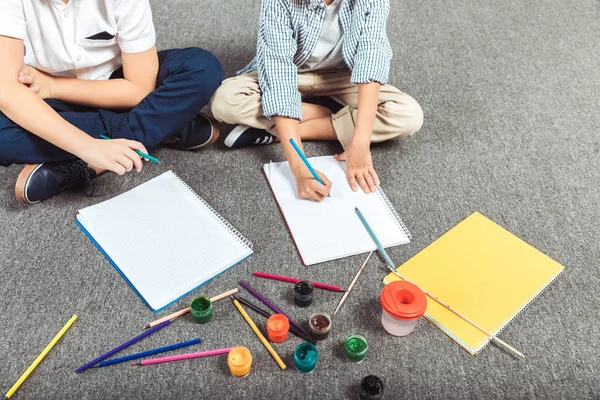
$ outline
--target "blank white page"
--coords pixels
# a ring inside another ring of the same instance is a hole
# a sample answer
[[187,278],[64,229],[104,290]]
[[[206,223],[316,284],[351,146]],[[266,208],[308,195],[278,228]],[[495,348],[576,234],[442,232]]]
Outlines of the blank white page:
[[359,208],[385,248],[410,242],[409,233],[380,187],[376,193],[366,194],[359,188],[357,192],[353,192],[347,182],[345,171],[345,162],[338,162],[331,156],[310,158],[309,161],[313,168],[325,174],[333,184],[330,197],[319,203],[311,200],[303,200],[298,197],[295,180],[287,162],[264,164],[264,170],[305,266],[375,250],[376,246],[355,212],[355,207]]
[[77,218],[93,239],[112,261],[114,265],[152,309],[158,311],[252,254],[249,242],[230,226],[173,173],[169,171],[117,197],[79,211]]

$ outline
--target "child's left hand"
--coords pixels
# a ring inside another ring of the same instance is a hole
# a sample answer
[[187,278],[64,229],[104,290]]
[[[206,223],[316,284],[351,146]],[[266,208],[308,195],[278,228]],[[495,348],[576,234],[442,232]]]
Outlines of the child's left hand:
[[51,75],[24,64],[22,69],[18,75],[18,81],[22,84],[28,86],[31,91],[39,95],[43,99],[52,98],[52,88],[54,79]]
[[381,184],[375,170],[374,170],[369,145],[364,146],[351,144],[344,153],[334,155],[335,159],[339,161],[346,161],[346,172],[348,181],[353,191],[357,191],[357,183],[365,193],[372,193],[376,191],[375,186]]

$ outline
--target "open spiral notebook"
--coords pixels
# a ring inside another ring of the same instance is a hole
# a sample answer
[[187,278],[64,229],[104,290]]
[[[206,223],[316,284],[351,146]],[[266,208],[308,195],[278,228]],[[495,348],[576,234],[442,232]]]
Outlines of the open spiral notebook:
[[109,200],[80,210],[76,222],[131,286],[156,313],[249,256],[253,253],[251,243],[246,239],[174,173],[169,171],[129,191]]
[[378,187],[375,193],[366,194],[360,189],[356,192],[352,191],[346,179],[345,162],[339,162],[331,156],[309,158],[312,167],[325,174],[333,184],[330,196],[321,203],[298,198],[295,180],[287,162],[281,162],[265,164],[263,168],[270,185],[304,264],[310,265],[376,250],[376,246],[355,212],[355,206],[360,209],[384,247],[390,247],[410,242],[410,233],[382,189]]

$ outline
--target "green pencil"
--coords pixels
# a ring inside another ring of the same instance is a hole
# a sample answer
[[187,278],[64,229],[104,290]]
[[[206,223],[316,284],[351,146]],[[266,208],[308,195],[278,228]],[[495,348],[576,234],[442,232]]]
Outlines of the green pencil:
[[[148,154],[142,152],[138,150],[134,150],[138,155],[151,161],[154,163],[160,163],[160,160]],[[107,140],[108,140],[112,139],[104,135],[100,135],[100,138]]]

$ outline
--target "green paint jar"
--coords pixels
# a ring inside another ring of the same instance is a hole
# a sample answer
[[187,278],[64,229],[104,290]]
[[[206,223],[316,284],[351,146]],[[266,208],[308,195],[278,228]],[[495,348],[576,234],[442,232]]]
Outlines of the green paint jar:
[[190,306],[190,312],[192,316],[193,321],[197,323],[202,324],[209,322],[211,320],[213,313],[213,309],[211,300],[207,297],[203,296],[198,296],[193,299]]
[[351,334],[346,338],[345,345],[345,352],[346,358],[350,361],[355,363],[359,363],[363,361],[367,353],[368,349],[368,345],[365,337],[361,335],[357,334]]

